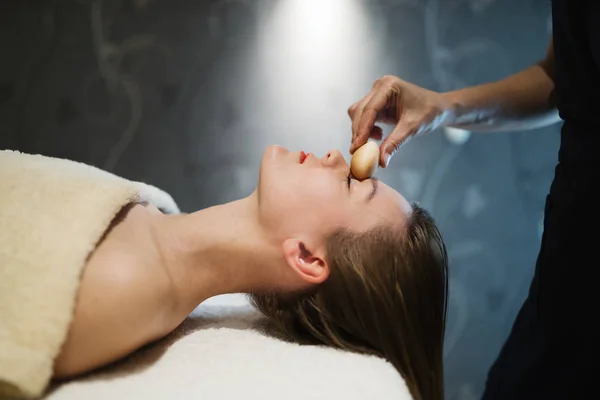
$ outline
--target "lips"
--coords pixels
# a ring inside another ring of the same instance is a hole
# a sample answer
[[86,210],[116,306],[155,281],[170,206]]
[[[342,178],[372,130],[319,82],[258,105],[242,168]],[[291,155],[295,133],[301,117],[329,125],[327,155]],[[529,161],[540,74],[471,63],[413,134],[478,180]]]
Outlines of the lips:
[[307,158],[307,154],[303,151],[301,151],[300,154],[300,164],[304,163],[305,159]]

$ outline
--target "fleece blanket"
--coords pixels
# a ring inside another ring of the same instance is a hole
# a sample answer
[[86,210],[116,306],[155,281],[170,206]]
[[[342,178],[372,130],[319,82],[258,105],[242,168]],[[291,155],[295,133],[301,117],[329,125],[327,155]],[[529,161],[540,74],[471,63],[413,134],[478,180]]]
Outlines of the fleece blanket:
[[43,400],[110,400],[114,399],[175,400],[201,399],[206,400],[338,400],[412,400],[403,379],[389,363],[376,357],[360,355],[323,347],[299,345],[278,340],[263,333],[261,329],[261,319],[242,295],[224,295],[208,300],[197,308],[176,331],[162,340],[138,351],[128,358],[85,377],[68,382],[55,383]]
[[33,397],[42,395],[51,378],[53,363],[68,332],[81,273],[87,258],[118,212],[129,203],[152,203],[165,212],[172,213],[178,212],[177,206],[170,196],[156,188],[142,183],[129,181],[93,167],[72,161],[10,151],[0,151],[0,398],[13,397]]

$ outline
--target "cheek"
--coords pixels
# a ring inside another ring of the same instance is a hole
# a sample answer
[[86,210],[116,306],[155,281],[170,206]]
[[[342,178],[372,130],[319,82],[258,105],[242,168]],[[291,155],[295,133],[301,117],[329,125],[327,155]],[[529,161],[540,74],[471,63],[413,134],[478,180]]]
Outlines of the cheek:
[[328,231],[332,228],[342,226],[347,221],[348,207],[348,199],[344,198],[343,188],[339,182],[320,182],[315,180],[306,186],[302,192],[303,193],[296,203],[296,213],[300,220],[299,224],[310,225],[320,232]]
[[307,174],[299,185],[303,207],[321,210],[324,212],[333,211],[341,207],[344,199],[344,187],[342,181],[331,176],[321,173]]
[[343,190],[343,183],[330,178],[321,174],[292,174],[275,179],[273,185],[269,189],[269,204],[271,215],[288,231],[318,234],[329,231],[333,227],[339,226],[345,222],[344,214],[347,213]]
[[341,180],[337,180],[331,175],[316,169],[304,169],[292,166],[292,167],[272,165],[264,170],[264,185],[263,190],[267,191],[270,197],[281,203],[278,208],[283,207],[293,208],[297,210],[304,210],[326,205],[334,205],[338,202],[343,190],[343,184]]
[[290,165],[281,161],[275,151],[266,152],[261,165],[259,186],[258,191],[261,204],[261,214],[269,219],[272,224],[277,224],[283,228],[296,230],[301,229],[306,230],[307,226],[339,224],[344,222],[343,213],[347,211],[343,208],[348,206],[348,195],[344,179],[336,176],[330,171],[318,168],[310,168],[298,165]]

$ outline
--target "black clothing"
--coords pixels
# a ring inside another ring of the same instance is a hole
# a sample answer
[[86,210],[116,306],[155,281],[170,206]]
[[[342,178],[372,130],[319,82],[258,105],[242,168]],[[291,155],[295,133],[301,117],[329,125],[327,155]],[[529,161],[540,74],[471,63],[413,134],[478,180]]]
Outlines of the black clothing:
[[600,380],[600,376],[592,376],[593,363],[597,362],[600,339],[598,327],[600,286],[596,278],[600,265],[600,200],[595,194],[600,181],[600,0],[554,0],[552,4],[555,63],[555,88],[560,115],[563,120],[559,161],[545,207],[544,231],[534,277],[527,297],[515,321],[511,332],[488,376],[483,400],[590,399],[600,397],[595,380]]

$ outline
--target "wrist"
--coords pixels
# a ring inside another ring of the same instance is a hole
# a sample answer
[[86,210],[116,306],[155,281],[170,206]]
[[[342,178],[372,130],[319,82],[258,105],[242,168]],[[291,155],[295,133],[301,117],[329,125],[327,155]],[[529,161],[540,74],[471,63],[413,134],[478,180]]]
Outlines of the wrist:
[[452,126],[458,123],[464,113],[464,108],[461,104],[459,91],[452,91],[450,92],[446,92],[440,93],[440,104],[441,126],[447,127],[448,126]]

